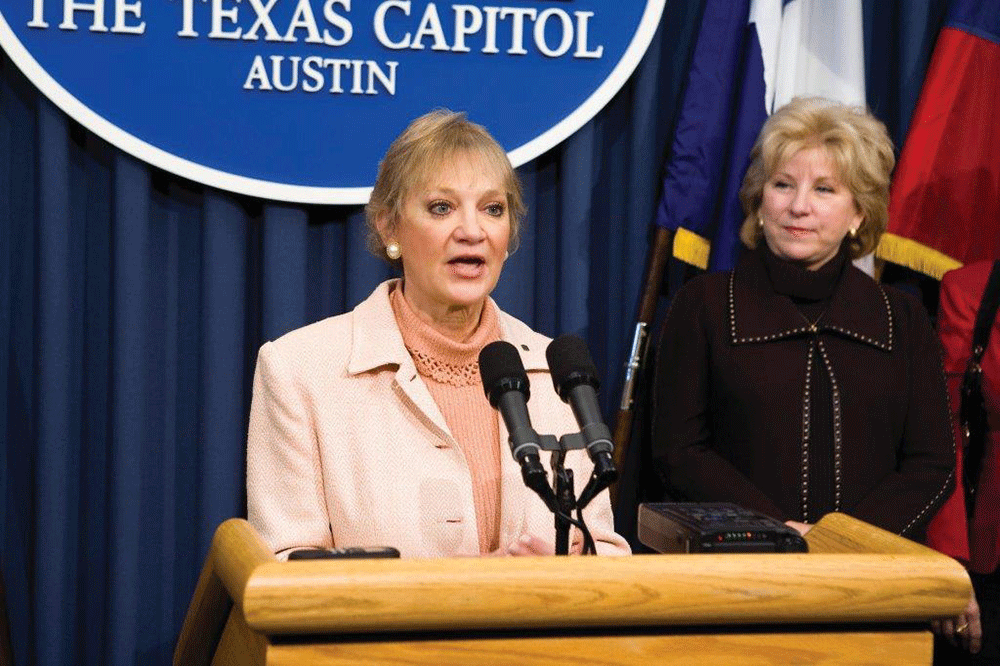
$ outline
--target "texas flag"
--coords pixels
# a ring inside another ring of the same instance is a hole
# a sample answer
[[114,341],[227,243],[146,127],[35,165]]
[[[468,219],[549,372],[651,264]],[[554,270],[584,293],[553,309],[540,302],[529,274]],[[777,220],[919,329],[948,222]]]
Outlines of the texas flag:
[[954,0],[938,39],[894,178],[889,213],[889,228],[876,251],[880,257],[939,279],[946,271],[977,259],[1000,259],[1000,3],[995,0]]

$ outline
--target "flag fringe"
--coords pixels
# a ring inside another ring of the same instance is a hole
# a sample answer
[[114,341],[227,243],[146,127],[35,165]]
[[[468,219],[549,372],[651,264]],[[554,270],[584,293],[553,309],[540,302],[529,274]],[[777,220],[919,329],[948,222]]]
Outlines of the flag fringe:
[[681,227],[675,231],[673,246],[673,253],[674,257],[699,268],[706,270],[708,266],[711,242],[695,233]]
[[884,233],[876,250],[876,254],[879,258],[911,269],[929,276],[939,281],[947,271],[961,267],[962,263],[941,252],[914,240],[890,233]]

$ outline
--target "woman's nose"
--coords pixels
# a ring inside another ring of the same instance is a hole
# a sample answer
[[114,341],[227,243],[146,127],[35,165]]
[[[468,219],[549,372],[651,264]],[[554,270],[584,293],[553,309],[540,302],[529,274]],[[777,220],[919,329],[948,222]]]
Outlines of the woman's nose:
[[479,218],[478,211],[474,209],[467,209],[462,212],[459,225],[457,230],[460,236],[463,240],[474,241],[478,241],[483,239],[485,235],[483,226]]
[[790,209],[793,214],[800,215],[806,214],[809,210],[810,201],[809,200],[809,188],[797,188],[790,204]]

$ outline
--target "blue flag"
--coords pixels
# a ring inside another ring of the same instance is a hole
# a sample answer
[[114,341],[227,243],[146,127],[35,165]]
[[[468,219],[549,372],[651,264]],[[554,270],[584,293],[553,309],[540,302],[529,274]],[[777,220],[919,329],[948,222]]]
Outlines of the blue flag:
[[726,168],[731,152],[731,120],[739,104],[744,56],[747,49],[750,0],[707,0],[689,72],[686,90],[665,175],[662,198],[657,215],[657,223],[676,232],[674,256],[705,269],[708,264],[708,240],[714,231],[718,205],[726,180]]

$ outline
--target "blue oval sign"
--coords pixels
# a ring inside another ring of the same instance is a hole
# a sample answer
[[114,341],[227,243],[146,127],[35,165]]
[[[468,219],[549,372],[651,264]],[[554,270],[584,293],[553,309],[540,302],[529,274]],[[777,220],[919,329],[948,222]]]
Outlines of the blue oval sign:
[[563,140],[597,113],[632,73],[652,38],[666,0],[504,0],[504,4],[411,0],[0,0],[0,44],[31,81],[61,109],[110,143],[158,167],[205,184],[253,196],[306,203],[362,203],[367,201],[381,154],[411,119],[438,106],[464,111],[492,131],[519,166]]

